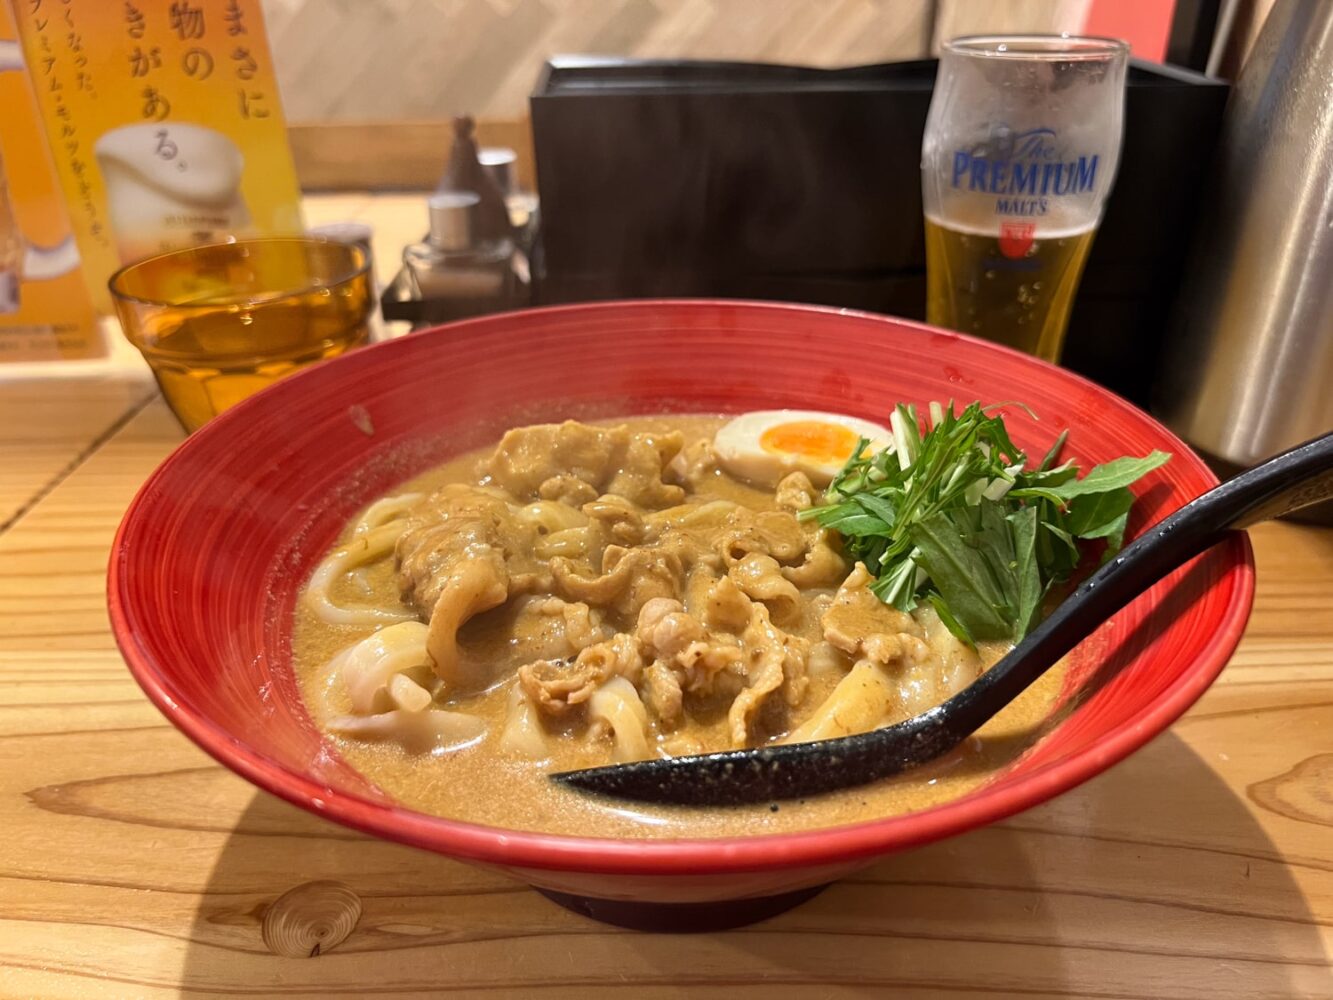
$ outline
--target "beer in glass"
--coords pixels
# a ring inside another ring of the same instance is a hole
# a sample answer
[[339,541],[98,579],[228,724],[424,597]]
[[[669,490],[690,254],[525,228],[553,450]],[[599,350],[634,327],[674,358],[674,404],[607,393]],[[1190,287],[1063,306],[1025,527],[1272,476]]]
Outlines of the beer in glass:
[[1121,140],[1127,46],[1117,40],[1060,36],[981,36],[956,39],[944,44],[924,138],[922,163],[927,261],[927,322],[1012,346],[1050,361],[1059,359],[1075,291],[1117,169]]

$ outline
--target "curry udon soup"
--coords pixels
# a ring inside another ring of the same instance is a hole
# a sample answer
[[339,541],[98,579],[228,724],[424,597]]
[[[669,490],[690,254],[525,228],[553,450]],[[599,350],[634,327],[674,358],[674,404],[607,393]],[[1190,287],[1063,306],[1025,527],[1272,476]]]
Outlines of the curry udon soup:
[[549,781],[550,772],[632,760],[832,737],[864,731],[916,714],[968,685],[1004,648],[964,645],[925,607],[907,615],[880,601],[868,588],[868,572],[844,559],[836,537],[796,513],[820,501],[819,486],[803,471],[790,472],[765,489],[727,474],[712,441],[724,418],[692,415],[627,419],[614,425],[556,424],[514,428],[492,449],[450,460],[362,510],[313,573],[298,605],[293,642],[298,673],[311,715],[349,761],[384,791],[413,809],[482,824],[576,835],[701,836],[784,831],[839,824],[918,808],[963,793],[1020,752],[1050,710],[1059,681],[1049,676],[949,759],[909,776],[806,801],[712,810],[626,805],[583,795]]

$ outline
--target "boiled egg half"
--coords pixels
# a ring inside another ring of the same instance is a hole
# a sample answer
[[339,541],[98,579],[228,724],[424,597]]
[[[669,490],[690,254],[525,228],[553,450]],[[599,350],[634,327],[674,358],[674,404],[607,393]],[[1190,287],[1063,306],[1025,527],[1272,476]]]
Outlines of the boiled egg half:
[[870,439],[869,452],[876,452],[887,446],[892,439],[889,429],[875,423],[835,413],[799,410],[771,410],[746,413],[733,419],[719,430],[714,437],[714,449],[723,469],[732,475],[761,487],[773,487],[786,475],[794,471],[804,472],[815,486],[826,486],[841,469],[862,438]]

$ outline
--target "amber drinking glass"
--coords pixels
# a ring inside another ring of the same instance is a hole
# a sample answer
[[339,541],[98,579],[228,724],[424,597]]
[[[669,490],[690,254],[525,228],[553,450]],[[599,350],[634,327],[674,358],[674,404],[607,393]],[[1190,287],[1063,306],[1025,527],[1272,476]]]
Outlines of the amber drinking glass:
[[294,237],[250,240],[188,248],[152,257],[128,266],[113,275],[109,283],[124,333],[148,361],[166,400],[187,431],[193,431],[215,415],[302,366],[338,355],[367,341],[373,300],[367,255],[358,246]]

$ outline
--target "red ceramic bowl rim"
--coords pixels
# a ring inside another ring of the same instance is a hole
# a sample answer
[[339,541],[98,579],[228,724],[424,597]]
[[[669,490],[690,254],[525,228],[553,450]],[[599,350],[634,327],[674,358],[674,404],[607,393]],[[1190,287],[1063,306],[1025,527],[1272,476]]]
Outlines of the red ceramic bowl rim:
[[[436,817],[327,788],[264,757],[179,699],[139,642],[125,602],[120,564],[125,538],[160,481],[169,479],[174,465],[205,437],[225,432],[229,424],[245,420],[255,400],[317,376],[323,365],[300,371],[221,414],[177,447],[144,483],[129,506],[114,538],[108,572],[108,605],[113,634],[131,673],[150,699],[177,728],[218,761],[262,789],[318,815],[386,839],[464,859],[503,866],[622,875],[675,875],[753,871],[834,864],[922,844],[1005,818],[1073,788],[1128,756],[1167,728],[1199,698],[1225,667],[1245,628],[1253,598],[1255,564],[1248,537],[1244,533],[1224,544],[1231,550],[1226,578],[1236,580],[1231,600],[1202,650],[1175,683],[1135,717],[1109,731],[1099,743],[1011,782],[978,788],[964,797],[917,812],[805,832],[744,837],[636,840],[569,836],[511,830]],[[979,349],[1034,359],[1005,347],[907,320],[850,309],[742,300],[671,299],[608,301],[525,310],[517,314],[532,317],[584,310],[691,306],[757,308],[854,317],[955,336]],[[1134,405],[1072,372],[1049,366],[1063,378],[1075,381],[1154,424],[1178,454],[1194,454],[1185,443]],[[447,330],[495,320],[496,315],[446,325]],[[418,334],[362,349],[391,348]]]

